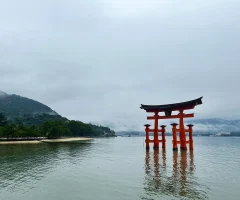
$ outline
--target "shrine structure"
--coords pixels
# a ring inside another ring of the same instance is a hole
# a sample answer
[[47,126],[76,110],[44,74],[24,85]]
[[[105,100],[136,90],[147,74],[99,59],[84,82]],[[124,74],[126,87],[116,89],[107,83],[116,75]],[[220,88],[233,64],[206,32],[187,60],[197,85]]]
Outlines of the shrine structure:
[[[194,117],[193,113],[189,114],[185,114],[184,111],[187,110],[193,109],[198,105],[202,104],[202,98],[204,97],[200,97],[200,98],[193,100],[185,102],[171,104],[159,105],[143,105],[142,103],[140,108],[145,110],[148,113],[154,113],[154,115],[152,116],[148,116],[147,119],[150,120],[154,120],[154,127],[155,128],[151,129],[149,124],[145,124],[146,139],[145,141],[146,145],[146,149],[149,149],[150,143],[154,143],[153,146],[154,150],[159,148],[159,143],[162,143],[163,150],[166,146],[165,131],[166,133],[165,127],[167,126],[162,125],[160,130],[158,127],[158,120],[163,119],[172,119],[176,118],[179,119],[179,128],[177,123],[170,124],[172,125],[172,129],[173,139],[172,141],[173,145],[173,150],[176,151],[178,150],[178,144],[180,144],[180,149],[182,150],[186,150],[187,148],[187,144],[189,144],[189,149],[193,151],[193,146],[192,129],[193,125],[191,124],[187,125],[188,127],[189,128],[185,128],[184,123],[184,118],[189,118]],[[152,131],[154,134],[154,137],[152,141],[149,136]],[[157,134],[161,133],[162,137],[160,141]],[[189,133],[189,140],[186,140],[186,133]],[[171,113],[175,111],[180,112],[177,114],[173,114]],[[159,115],[160,112],[162,112],[166,115]],[[177,133],[179,133],[179,141],[177,138]]]

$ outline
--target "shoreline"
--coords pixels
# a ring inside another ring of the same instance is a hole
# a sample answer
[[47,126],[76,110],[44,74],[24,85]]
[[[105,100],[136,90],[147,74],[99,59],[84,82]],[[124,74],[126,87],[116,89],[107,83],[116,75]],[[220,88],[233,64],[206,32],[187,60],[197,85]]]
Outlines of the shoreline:
[[67,138],[51,139],[40,139],[22,140],[23,139],[19,140],[2,140],[0,141],[0,145],[3,144],[32,144],[49,143],[69,143],[73,142],[77,143],[75,142],[91,141],[93,138],[80,137],[77,137],[73,138]]
[[67,142],[71,142],[86,141],[91,141],[92,139],[93,138],[78,137],[74,138],[66,138],[52,139],[46,139],[40,141],[42,142],[47,143],[51,143],[60,142],[58,143]]

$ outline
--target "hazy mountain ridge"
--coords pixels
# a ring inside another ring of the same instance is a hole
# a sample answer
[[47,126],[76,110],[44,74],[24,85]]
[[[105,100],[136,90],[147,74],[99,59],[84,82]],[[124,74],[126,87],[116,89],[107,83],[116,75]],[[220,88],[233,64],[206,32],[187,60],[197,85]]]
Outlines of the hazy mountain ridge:
[[41,114],[58,115],[58,113],[57,113],[49,107],[37,101],[25,97],[19,96],[21,95],[11,94],[11,95],[4,92],[0,91],[0,113],[3,113],[6,117],[10,118],[16,116],[16,115],[33,114]]
[[240,120],[229,120],[218,118],[211,118],[207,119],[200,119],[186,120],[186,123],[190,123],[194,125],[194,129],[198,131],[203,131],[211,133],[218,132],[227,132],[240,131]]
[[[229,120],[218,118],[207,118],[203,119],[199,119],[185,120],[185,125],[189,124],[193,124],[194,125],[193,129],[195,133],[208,133],[229,132],[233,132],[240,131],[240,120]],[[101,123],[111,128],[112,128],[117,131],[116,132],[122,133],[129,132],[133,132],[135,136],[137,134],[136,132],[140,133],[144,132],[144,128],[143,124],[138,124],[140,125],[133,124],[129,126],[125,124],[114,122],[115,123],[109,122],[104,122],[106,123]],[[174,121],[170,121],[165,124],[167,126],[166,128],[167,132],[171,132],[171,123],[176,122],[176,120]]]

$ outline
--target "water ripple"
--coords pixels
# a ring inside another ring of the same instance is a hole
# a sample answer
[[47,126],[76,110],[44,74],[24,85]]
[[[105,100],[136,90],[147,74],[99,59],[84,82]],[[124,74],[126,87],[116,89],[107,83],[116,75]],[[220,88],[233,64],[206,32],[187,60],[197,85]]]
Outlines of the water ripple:
[[[15,194],[22,194],[22,199],[32,199],[33,195],[36,200],[45,199],[53,200],[58,199],[82,199],[87,200],[94,199],[119,200],[146,199],[150,200],[161,199],[237,199],[240,194],[238,183],[240,182],[240,171],[239,166],[240,162],[239,139],[205,138],[195,138],[195,148],[194,152],[172,152],[172,145],[168,143],[166,151],[161,150],[146,152],[142,144],[142,138],[122,138],[96,139],[93,143],[87,144],[48,144],[26,145],[0,145],[0,199],[9,199]],[[46,193],[51,191],[51,195]]]

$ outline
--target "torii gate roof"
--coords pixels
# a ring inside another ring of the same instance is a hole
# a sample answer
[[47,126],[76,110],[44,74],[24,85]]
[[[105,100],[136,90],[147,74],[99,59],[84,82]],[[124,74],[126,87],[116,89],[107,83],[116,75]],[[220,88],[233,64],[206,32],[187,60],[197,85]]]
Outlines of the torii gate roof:
[[148,112],[168,112],[180,110],[184,110],[191,109],[195,108],[195,106],[203,104],[202,103],[202,98],[204,97],[202,97],[189,101],[183,102],[170,104],[158,105],[143,105],[142,103],[140,108],[146,110]]

